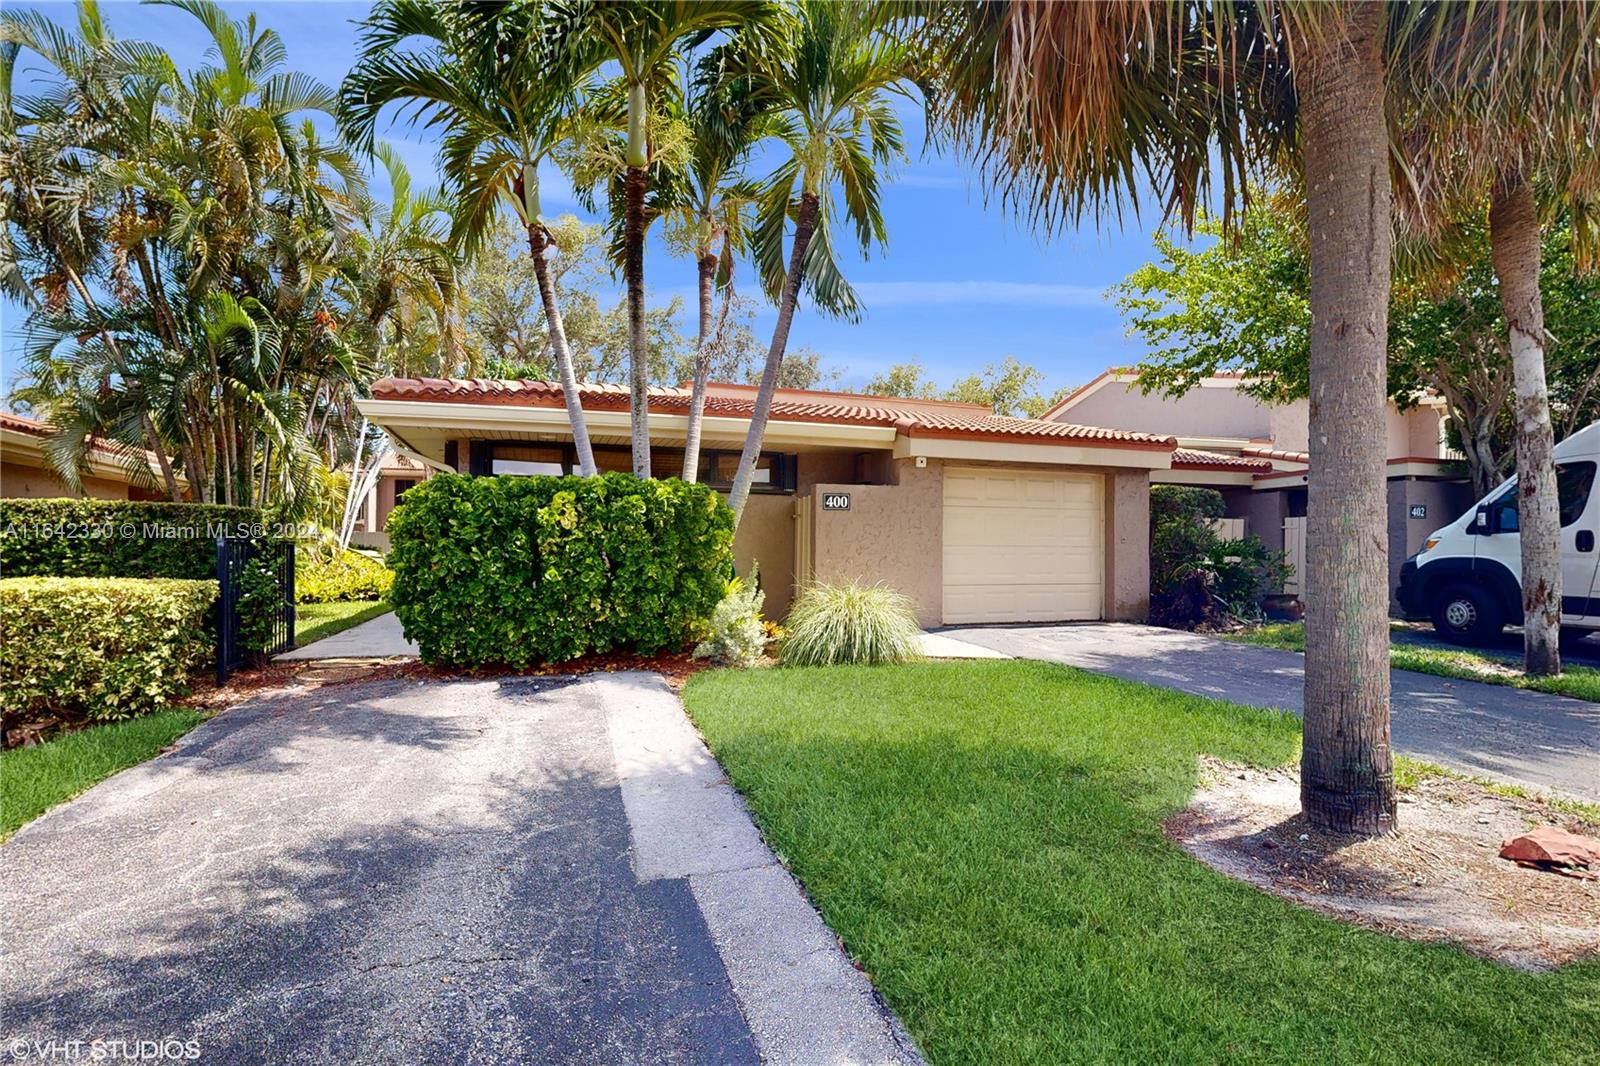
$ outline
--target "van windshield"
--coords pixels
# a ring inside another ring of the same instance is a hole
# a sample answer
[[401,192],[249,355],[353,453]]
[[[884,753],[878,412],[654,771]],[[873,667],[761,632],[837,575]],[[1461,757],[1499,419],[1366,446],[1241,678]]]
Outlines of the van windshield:
[[[1557,466],[1558,503],[1561,527],[1575,524],[1584,513],[1596,480],[1597,463],[1590,461],[1563,463]],[[1516,532],[1520,529],[1516,484],[1512,484],[1490,504],[1495,516],[1494,529],[1500,532]]]

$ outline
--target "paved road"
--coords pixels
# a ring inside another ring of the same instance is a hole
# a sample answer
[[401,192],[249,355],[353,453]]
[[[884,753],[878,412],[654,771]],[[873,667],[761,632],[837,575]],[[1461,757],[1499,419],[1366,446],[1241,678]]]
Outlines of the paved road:
[[13,1054],[17,1041],[126,1040],[197,1040],[203,1063],[745,1063],[808,1057],[788,1050],[818,1040],[840,1061],[918,1061],[759,836],[660,678],[636,674],[591,678],[445,682],[363,681],[259,699],[202,725],[177,752],[115,777],[26,828],[0,851],[0,1047]]
[[[1458,681],[1399,670],[1393,672],[1392,735],[1397,750],[1461,771],[1600,801],[1600,704],[1481,683]],[[1018,656],[1053,661],[1181,691],[1300,713],[1303,705],[1303,656],[1298,653],[1235,643],[1212,637],[1139,625],[1085,624],[1046,626],[963,627],[944,631],[962,640]]]

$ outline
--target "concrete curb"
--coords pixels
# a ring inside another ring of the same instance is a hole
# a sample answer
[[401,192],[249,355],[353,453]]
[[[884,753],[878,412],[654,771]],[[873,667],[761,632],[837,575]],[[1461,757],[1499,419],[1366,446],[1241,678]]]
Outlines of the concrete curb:
[[675,695],[659,676],[645,673],[606,674],[604,699],[618,778],[632,836],[634,869],[641,880],[686,877],[765,1062],[788,1064],[922,1064],[923,1059],[863,974],[853,965],[802,890],[762,840],[748,810],[694,730]]

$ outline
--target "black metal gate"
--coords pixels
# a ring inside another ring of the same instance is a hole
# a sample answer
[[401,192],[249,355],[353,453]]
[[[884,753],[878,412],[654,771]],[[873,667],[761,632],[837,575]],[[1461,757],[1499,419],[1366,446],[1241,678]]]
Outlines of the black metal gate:
[[[259,541],[218,537],[216,544],[216,577],[219,587],[216,644],[217,684],[224,685],[231,672],[245,665],[254,649],[246,649],[241,642],[241,604],[251,592],[260,594],[251,598],[251,612],[270,612],[270,631],[261,654],[270,656],[294,647],[295,621],[294,542],[289,540]],[[258,607],[259,598],[269,598],[270,607]]]

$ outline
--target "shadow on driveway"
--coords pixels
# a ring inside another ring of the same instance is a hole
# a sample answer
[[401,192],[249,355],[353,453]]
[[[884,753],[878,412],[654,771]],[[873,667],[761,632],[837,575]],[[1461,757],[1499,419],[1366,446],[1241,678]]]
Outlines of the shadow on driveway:
[[629,863],[629,830],[613,769],[604,716],[580,683],[387,681],[336,686],[256,701],[204,725],[178,753],[116,778],[22,831],[6,845],[0,877],[2,1039],[197,1039],[203,1062],[426,1063],[441,1062],[755,1062],[756,1049],[686,880],[637,881]]

